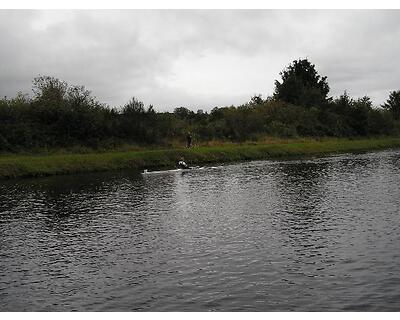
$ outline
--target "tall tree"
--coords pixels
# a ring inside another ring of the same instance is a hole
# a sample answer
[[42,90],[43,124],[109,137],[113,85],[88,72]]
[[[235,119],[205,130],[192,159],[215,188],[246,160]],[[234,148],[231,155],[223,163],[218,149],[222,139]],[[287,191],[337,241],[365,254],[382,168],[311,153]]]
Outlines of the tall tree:
[[399,120],[400,118],[400,90],[396,90],[398,91],[394,91],[390,92],[389,97],[387,100],[382,106],[384,108],[391,111],[393,115],[394,119]]
[[50,76],[40,76],[33,79],[33,92],[37,101],[39,101],[43,104],[52,104],[57,105],[62,103],[64,99],[68,89],[68,85],[66,82]]
[[326,76],[321,77],[315,69],[315,65],[310,63],[307,59],[300,59],[295,61],[279,74],[281,75],[282,81],[275,80],[275,89],[274,98],[280,100],[288,102],[292,104],[309,107],[314,106],[320,106],[325,104],[329,100],[327,96],[329,92],[329,87]]

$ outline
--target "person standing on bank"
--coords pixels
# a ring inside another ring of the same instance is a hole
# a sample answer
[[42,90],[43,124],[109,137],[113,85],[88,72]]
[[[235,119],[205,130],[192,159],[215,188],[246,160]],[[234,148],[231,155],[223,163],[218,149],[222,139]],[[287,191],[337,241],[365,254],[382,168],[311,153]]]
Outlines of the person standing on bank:
[[186,139],[187,139],[186,142],[187,142],[186,147],[189,148],[192,146],[192,137],[190,132],[188,132]]

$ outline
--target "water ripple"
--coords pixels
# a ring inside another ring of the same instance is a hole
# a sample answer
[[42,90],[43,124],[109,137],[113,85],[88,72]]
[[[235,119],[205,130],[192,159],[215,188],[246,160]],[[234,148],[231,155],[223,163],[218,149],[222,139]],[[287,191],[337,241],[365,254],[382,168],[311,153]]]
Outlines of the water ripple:
[[399,311],[400,269],[400,214],[400,159],[398,150],[357,155],[346,155],[297,161],[257,161],[186,173],[173,173],[143,177],[133,172],[103,173],[37,179],[11,180],[0,183],[0,311],[210,311]]

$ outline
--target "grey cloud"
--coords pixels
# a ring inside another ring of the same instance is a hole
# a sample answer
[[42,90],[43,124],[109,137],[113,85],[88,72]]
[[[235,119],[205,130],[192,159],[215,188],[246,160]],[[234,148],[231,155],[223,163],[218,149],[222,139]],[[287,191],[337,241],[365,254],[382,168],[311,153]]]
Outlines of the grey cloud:
[[293,60],[300,57],[307,57],[315,64],[322,75],[327,75],[334,97],[347,89],[352,96],[371,95],[376,104],[383,102],[390,90],[400,89],[399,77],[400,65],[397,61],[400,51],[400,14],[398,10],[380,11],[341,10],[329,11],[307,10],[162,10],[152,11],[148,10],[18,11],[0,10],[0,94],[13,96],[19,89],[29,93],[31,80],[39,74],[53,75],[74,84],[83,84],[95,94],[100,100],[115,106],[122,105],[132,96],[153,104],[160,110],[170,110],[175,106],[209,109],[215,106],[243,103],[254,93],[271,94],[280,70]]

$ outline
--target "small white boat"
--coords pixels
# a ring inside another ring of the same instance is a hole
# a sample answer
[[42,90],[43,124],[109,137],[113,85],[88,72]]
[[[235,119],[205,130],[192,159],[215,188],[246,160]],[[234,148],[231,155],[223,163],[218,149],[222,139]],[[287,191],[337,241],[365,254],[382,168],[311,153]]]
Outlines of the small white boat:
[[206,168],[204,167],[191,167],[187,169],[180,168],[167,170],[157,171],[148,171],[146,168],[142,173],[142,175],[151,174],[155,174],[170,173],[183,172],[187,172],[193,170],[200,170]]

